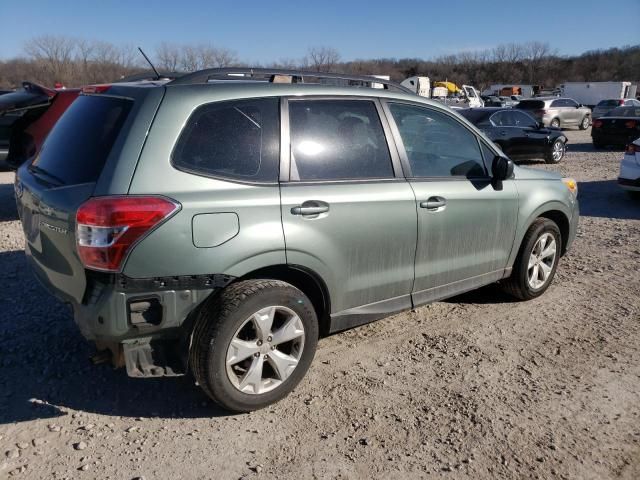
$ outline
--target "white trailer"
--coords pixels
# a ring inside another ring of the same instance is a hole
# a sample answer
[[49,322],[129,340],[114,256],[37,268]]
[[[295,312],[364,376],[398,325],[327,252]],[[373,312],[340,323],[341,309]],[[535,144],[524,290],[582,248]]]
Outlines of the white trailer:
[[610,99],[616,99],[635,98],[637,89],[637,86],[628,81],[620,81],[618,82],[570,82],[560,85],[561,96],[571,98],[580,103],[589,107],[593,107],[603,100]]

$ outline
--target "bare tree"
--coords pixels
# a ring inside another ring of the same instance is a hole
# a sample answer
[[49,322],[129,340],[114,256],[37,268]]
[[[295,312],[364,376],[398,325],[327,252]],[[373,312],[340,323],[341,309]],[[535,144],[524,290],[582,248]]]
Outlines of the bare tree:
[[335,48],[321,46],[319,47],[311,47],[302,62],[315,71],[320,72],[332,72],[340,60],[340,54]]
[[70,37],[65,36],[47,35],[35,37],[25,43],[24,49],[33,59],[41,63],[44,68],[60,82],[66,82],[70,79],[72,72],[74,60],[74,56],[77,46],[77,42]]
[[181,57],[180,48],[174,44],[170,44],[166,42],[162,42],[156,50],[156,55],[158,62],[158,68],[169,71],[177,71],[181,61]]

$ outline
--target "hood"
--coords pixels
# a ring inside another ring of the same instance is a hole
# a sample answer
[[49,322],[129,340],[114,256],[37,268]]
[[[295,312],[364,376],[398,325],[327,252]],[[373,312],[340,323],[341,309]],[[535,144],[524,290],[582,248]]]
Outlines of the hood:
[[524,167],[516,165],[514,168],[514,175],[516,180],[561,180],[562,176],[558,173],[534,168]]

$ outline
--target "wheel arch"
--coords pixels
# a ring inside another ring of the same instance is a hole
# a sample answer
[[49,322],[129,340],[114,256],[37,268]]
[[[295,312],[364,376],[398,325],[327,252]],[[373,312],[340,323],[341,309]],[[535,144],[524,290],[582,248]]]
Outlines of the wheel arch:
[[529,226],[538,218],[546,218],[552,221],[557,225],[560,230],[561,236],[561,255],[564,255],[566,253],[568,241],[570,230],[570,222],[568,218],[565,213],[559,210],[548,210],[538,214],[536,218],[535,218],[530,222]]
[[330,322],[331,302],[328,289],[325,282],[319,274],[305,267],[297,265],[278,264],[265,267],[252,271],[236,279],[236,281],[251,279],[269,279],[280,280],[289,283],[303,292],[311,301],[318,317],[319,327],[321,336],[327,336],[330,329]]

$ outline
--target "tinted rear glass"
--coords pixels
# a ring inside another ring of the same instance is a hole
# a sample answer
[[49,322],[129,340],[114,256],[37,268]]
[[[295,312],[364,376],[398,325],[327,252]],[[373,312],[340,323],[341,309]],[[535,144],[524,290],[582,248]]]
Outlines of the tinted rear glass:
[[544,105],[545,105],[544,101],[536,100],[523,100],[515,107],[519,109],[532,110],[544,109]]
[[618,107],[609,112],[606,116],[613,117],[640,117],[640,107]]
[[77,184],[97,181],[107,158],[133,104],[131,100],[102,96],[79,96],[58,121],[50,134],[33,164],[63,184]]
[[458,113],[467,119],[472,123],[477,124],[482,122],[486,120],[489,114],[485,111],[481,111],[472,109],[466,109],[464,110],[460,110]]
[[603,100],[596,105],[599,107],[615,107],[619,105],[619,100]]

